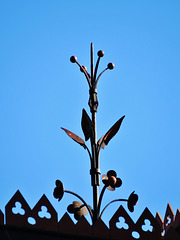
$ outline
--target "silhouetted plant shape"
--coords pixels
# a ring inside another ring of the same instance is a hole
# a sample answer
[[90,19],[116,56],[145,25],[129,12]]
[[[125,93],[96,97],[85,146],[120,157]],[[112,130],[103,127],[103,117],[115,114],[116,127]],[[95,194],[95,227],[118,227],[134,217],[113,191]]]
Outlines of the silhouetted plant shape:
[[67,135],[71,138],[76,142],[78,143],[85,148],[86,148],[86,146],[84,140],[82,139],[78,136],[70,131],[66,129],[61,127],[61,129],[65,131]]
[[58,199],[59,202],[62,198],[64,194],[64,188],[63,184],[60,180],[56,180],[56,186],[54,190],[53,194],[56,199]]
[[102,181],[105,185],[110,191],[114,191],[116,187],[120,187],[122,184],[122,180],[119,178],[117,178],[117,175],[115,171],[113,170],[109,170],[107,173],[107,175],[104,174],[102,177]]
[[86,208],[82,203],[77,201],[73,201],[73,203],[68,206],[67,209],[69,213],[74,214],[74,218],[77,220],[78,220],[82,217],[80,216],[88,215],[88,212]]
[[98,145],[102,147],[104,150],[105,145],[108,145],[109,141],[115,136],[118,131],[125,116],[125,115],[119,119],[108,131],[104,136],[105,137],[101,137],[98,142]]
[[[90,108],[91,119],[84,108],[82,111],[81,125],[85,140],[82,139],[78,136],[72,132],[64,128],[62,128],[66,133],[72,139],[79,144],[84,147],[87,151],[89,155],[91,167],[90,171],[91,179],[91,183],[93,190],[93,209],[89,206],[83,198],[74,192],[68,190],[64,190],[61,182],[56,184],[56,189],[55,187],[54,194],[55,198],[60,200],[65,192],[73,195],[80,199],[84,207],[76,207],[72,204],[68,207],[68,211],[74,213],[75,218],[78,219],[81,214],[81,208],[87,208],[92,220],[93,224],[101,217],[104,211],[111,203],[119,201],[127,202],[129,210],[132,212],[137,201],[138,197],[134,192],[130,195],[129,199],[120,198],[112,201],[106,205],[102,211],[100,211],[102,199],[104,195],[106,188],[112,191],[116,188],[122,186],[122,180],[118,178],[116,172],[112,170],[108,171],[107,175],[103,175],[102,179],[104,184],[104,185],[99,196],[100,174],[100,165],[99,161],[100,151],[106,145],[108,145],[109,141],[114,137],[119,130],[123,120],[125,116],[122,116],[107,132],[97,143],[96,119],[96,115],[98,106],[97,90],[97,86],[99,79],[106,70],[111,70],[114,68],[114,64],[110,62],[104,70],[97,75],[100,59],[104,56],[104,52],[101,50],[97,52],[98,58],[94,69],[94,56],[93,43],[91,43],[91,53],[90,51],[91,59],[90,70],[88,74],[87,68],[79,63],[76,56],[72,56],[70,59],[71,63],[75,63],[79,66],[80,70],[85,76],[88,82],[89,88],[89,99],[88,104]],[[85,142],[90,140],[91,149],[89,149]]]
[[82,116],[81,124],[83,132],[85,137],[85,141],[86,141],[90,138],[93,138],[94,136],[93,124],[90,118],[85,110],[86,109],[83,109]]
[[133,193],[136,191],[133,191],[130,195],[128,199],[128,203],[127,203],[129,211],[132,212],[134,211],[134,207],[137,203],[138,199],[138,195]]

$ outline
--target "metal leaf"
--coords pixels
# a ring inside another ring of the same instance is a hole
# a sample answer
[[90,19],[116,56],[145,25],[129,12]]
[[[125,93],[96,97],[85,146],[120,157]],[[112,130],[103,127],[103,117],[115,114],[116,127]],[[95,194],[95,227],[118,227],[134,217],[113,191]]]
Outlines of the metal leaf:
[[89,138],[93,138],[94,136],[93,124],[90,118],[84,108],[83,110],[81,124],[83,132],[85,137],[85,141],[87,141]]
[[61,129],[65,131],[67,135],[71,138],[76,142],[78,143],[85,148],[86,148],[86,146],[84,140],[82,139],[78,136],[70,131],[66,129],[61,127]]
[[97,144],[99,144],[97,145],[104,149],[105,146],[104,141],[104,136],[103,136],[98,140]]
[[118,131],[125,116],[124,116],[120,118],[109,130],[105,135],[104,137],[104,141],[105,145],[108,145],[109,141],[113,138]]

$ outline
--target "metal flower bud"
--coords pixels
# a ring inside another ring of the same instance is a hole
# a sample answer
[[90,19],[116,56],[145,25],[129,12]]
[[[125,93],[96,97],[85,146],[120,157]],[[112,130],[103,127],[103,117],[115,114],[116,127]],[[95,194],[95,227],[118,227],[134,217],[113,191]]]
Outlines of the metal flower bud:
[[56,180],[56,186],[54,190],[53,194],[56,199],[58,199],[59,202],[62,198],[64,194],[64,188],[63,184],[60,180]]
[[115,67],[114,63],[109,63],[107,66],[107,68],[111,70]]
[[132,212],[134,211],[134,207],[137,203],[138,199],[138,195],[133,193],[136,191],[133,191],[130,195],[128,199],[128,202],[127,203],[129,211]]
[[82,203],[77,201],[72,201],[74,202],[67,207],[67,211],[72,214],[74,214],[74,218],[77,220],[78,220],[82,217],[80,216],[88,215],[88,213],[87,209]]
[[73,63],[77,62],[77,57],[75,56],[71,56],[70,61]]
[[99,50],[97,54],[99,57],[103,57],[104,55],[104,51],[100,50]]
[[114,191],[115,189],[116,188],[121,186],[122,185],[122,181],[121,179],[116,177],[117,175],[115,171],[113,170],[111,170],[107,172],[107,175],[104,174],[102,177],[102,181],[105,185],[110,191]]

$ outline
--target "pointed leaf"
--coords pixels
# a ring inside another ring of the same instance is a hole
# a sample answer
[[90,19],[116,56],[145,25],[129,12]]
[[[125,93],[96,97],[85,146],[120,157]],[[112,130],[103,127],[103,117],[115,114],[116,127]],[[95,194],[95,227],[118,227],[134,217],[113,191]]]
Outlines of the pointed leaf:
[[103,150],[105,146],[104,140],[104,136],[102,136],[98,141],[97,143],[99,147],[100,146]]
[[70,131],[66,129],[61,127],[61,129],[65,131],[67,135],[71,138],[76,142],[78,143],[85,148],[86,148],[86,146],[84,140],[82,139],[78,136]]
[[125,116],[124,116],[120,118],[109,130],[105,135],[104,137],[104,141],[105,145],[108,145],[109,141],[113,138],[118,131]]
[[93,124],[90,118],[85,110],[86,109],[83,109],[82,118],[81,124],[83,132],[85,137],[85,141],[86,141],[90,138],[93,138],[94,136]]

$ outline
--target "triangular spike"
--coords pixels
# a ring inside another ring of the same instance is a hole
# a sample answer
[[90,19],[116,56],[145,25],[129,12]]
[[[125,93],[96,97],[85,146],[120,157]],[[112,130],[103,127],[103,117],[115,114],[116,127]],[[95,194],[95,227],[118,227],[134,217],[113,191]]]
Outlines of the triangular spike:
[[180,208],[179,210],[178,208],[176,213],[174,226],[175,228],[179,226],[180,226]]
[[162,218],[159,213],[158,211],[156,214],[155,220],[156,219],[159,224],[161,228],[161,235],[163,233],[164,227],[164,223]]
[[36,222],[33,226],[37,228],[43,229],[50,230],[58,231],[57,213],[56,211],[48,199],[44,194],[37,203],[32,210],[32,216],[36,221]]
[[170,204],[168,202],[165,215],[164,220],[164,228],[166,232],[167,232],[170,227],[172,227],[175,221],[175,215]]
[[92,228],[91,226],[84,216],[82,216],[76,224],[75,226],[75,230],[76,234],[81,235],[88,236],[92,236]]
[[4,225],[4,215],[0,209],[0,225]]
[[60,220],[58,224],[58,231],[61,232],[71,234],[75,234],[75,225],[68,213],[66,212]]
[[145,209],[136,223],[136,229],[138,233],[139,233],[143,240],[144,239],[149,239],[151,238],[155,240],[156,239],[160,239],[161,235],[161,228],[158,222],[154,217],[147,207]]
[[92,227],[93,235],[95,237],[103,238],[104,239],[110,239],[110,231],[106,225],[102,220],[103,219],[99,218],[98,219]]
[[[111,235],[111,239],[131,239],[132,237],[132,230],[133,232],[135,228],[135,224],[134,223],[126,211],[123,207],[122,204],[115,213],[109,222],[110,233]],[[125,222],[128,226],[128,228],[126,229],[122,228],[118,228],[117,225],[120,221],[119,220],[120,217],[124,218]]]
[[7,204],[5,207],[5,214],[6,224],[20,226],[29,226],[29,224],[27,220],[30,216],[31,214],[31,209],[26,201],[18,189],[17,191]]

